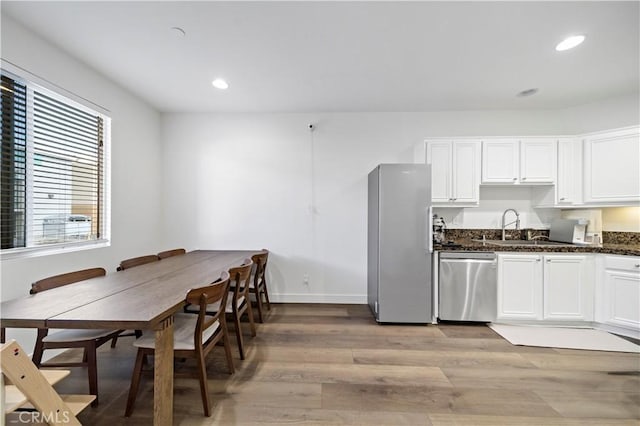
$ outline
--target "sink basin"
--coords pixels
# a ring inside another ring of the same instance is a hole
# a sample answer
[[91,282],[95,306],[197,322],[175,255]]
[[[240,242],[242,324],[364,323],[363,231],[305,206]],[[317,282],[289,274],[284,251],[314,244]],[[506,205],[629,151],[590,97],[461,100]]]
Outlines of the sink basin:
[[471,241],[478,242],[484,242],[485,244],[498,246],[525,247],[537,246],[538,247],[575,247],[575,245],[567,243],[545,241],[535,240],[489,240],[475,239]]

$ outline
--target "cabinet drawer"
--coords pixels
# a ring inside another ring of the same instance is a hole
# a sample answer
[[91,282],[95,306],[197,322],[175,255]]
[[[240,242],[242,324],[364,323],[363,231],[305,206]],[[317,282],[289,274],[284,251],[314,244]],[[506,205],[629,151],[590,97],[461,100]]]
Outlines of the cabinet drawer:
[[624,256],[605,256],[605,269],[614,269],[640,272],[640,257]]

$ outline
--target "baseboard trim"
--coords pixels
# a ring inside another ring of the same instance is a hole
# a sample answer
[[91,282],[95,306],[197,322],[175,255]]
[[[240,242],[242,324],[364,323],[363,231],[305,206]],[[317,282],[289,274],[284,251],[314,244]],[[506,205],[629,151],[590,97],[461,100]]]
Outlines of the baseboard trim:
[[289,293],[285,294],[270,294],[270,301],[276,303],[320,303],[351,304],[367,304],[367,295],[352,295],[330,294],[293,294]]

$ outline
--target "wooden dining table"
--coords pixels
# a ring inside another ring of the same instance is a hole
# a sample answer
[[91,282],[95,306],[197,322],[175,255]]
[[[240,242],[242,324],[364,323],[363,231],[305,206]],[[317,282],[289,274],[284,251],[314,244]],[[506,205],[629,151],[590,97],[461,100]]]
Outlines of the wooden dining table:
[[173,315],[182,310],[187,290],[207,285],[219,277],[222,272],[239,265],[245,260],[261,250],[197,250],[133,268],[42,292],[0,303],[0,325],[5,328],[135,329],[155,331],[156,348],[154,360],[154,425],[173,425]]

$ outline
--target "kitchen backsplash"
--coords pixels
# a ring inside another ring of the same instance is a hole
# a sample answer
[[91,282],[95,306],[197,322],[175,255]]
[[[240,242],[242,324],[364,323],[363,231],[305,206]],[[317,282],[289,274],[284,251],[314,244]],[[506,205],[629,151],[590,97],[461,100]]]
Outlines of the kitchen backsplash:
[[[484,237],[489,240],[502,239],[502,233],[501,229],[447,229],[445,232],[445,237],[447,240],[470,239],[482,239]],[[529,232],[530,236],[549,236],[549,230],[542,230],[530,229],[516,230],[510,229],[506,231],[506,238],[511,239],[527,239],[527,232]]]
[[[502,239],[502,229],[446,229],[445,234],[446,240],[478,239],[482,239],[484,234],[485,239]],[[640,233],[634,232],[613,232],[605,231],[602,233],[603,243],[609,244],[632,245],[636,246],[640,244]],[[529,233],[529,237],[536,236],[549,236],[549,230],[524,229],[519,231],[513,230],[507,230],[506,235],[507,239],[527,239],[527,233]]]
[[617,232],[603,231],[603,243],[612,244],[635,245],[640,245],[640,233],[636,232]]

